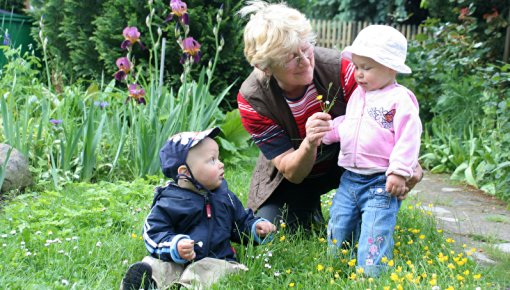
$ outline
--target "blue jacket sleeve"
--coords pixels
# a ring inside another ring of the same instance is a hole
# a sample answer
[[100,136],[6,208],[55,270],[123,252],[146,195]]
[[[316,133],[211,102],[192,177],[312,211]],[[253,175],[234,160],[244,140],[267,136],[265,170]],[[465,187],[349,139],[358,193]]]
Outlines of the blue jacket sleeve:
[[175,233],[168,211],[168,207],[158,202],[154,205],[146,219],[144,225],[143,238],[147,249],[151,256],[166,261],[172,261],[180,264],[187,262],[178,255],[177,248],[177,244],[180,239],[187,238],[191,238],[188,236]]

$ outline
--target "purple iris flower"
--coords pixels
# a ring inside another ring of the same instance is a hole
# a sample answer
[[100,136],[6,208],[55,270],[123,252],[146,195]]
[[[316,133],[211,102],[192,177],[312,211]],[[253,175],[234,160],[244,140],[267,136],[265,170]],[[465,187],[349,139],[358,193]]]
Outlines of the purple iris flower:
[[121,43],[121,47],[122,49],[126,49],[130,47],[136,43],[137,41],[141,46],[143,50],[145,48],[140,40],[140,35],[141,35],[137,28],[137,27],[132,26],[134,27],[128,27],[124,28],[123,33],[124,38],[125,40]]
[[50,119],[50,123],[51,123],[55,126],[56,126],[62,123],[64,121],[61,119]]
[[128,87],[129,94],[130,98],[134,99],[136,100],[138,104],[146,104],[146,101],[144,97],[145,96],[145,92],[142,87],[137,84],[130,84]]
[[127,75],[130,71],[132,67],[131,63],[127,57],[122,57],[117,59],[116,64],[119,70],[116,72],[114,76],[117,81],[120,81],[125,79]]
[[183,54],[180,60],[181,64],[184,64],[186,60],[192,58],[194,62],[194,63],[198,63],[200,59],[201,55],[200,48],[201,46],[199,42],[193,39],[193,37],[188,37],[183,40]]
[[185,25],[189,25],[189,19],[187,11],[187,5],[186,3],[181,1],[182,0],[171,0],[170,2],[170,6],[172,10],[172,11],[169,15],[165,20],[165,22],[171,21],[174,17],[175,16],[177,17],[176,21]]
[[10,35],[9,36],[8,32],[5,32],[3,41],[3,45],[8,46],[9,46],[11,42]]
[[103,109],[109,105],[109,103],[105,101],[99,102],[101,101],[96,101],[95,100],[94,105],[100,107],[100,109]]

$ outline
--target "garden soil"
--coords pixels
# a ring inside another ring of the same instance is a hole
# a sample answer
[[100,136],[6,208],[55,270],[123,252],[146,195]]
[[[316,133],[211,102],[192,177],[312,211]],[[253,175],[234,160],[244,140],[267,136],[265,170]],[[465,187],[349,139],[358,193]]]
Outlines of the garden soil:
[[484,253],[484,248],[493,247],[510,254],[510,211],[505,203],[469,186],[455,184],[450,180],[448,175],[426,173],[423,180],[410,192],[409,202],[418,206],[426,211],[430,211],[436,218],[438,228],[443,229],[446,237],[453,238],[459,247],[466,243],[466,249],[476,248],[477,252],[473,255],[479,262],[489,264],[496,263]]

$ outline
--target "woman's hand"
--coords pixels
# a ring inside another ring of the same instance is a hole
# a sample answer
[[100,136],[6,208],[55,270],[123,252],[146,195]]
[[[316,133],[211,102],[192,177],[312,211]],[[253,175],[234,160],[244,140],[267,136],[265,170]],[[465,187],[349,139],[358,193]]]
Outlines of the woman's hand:
[[307,121],[305,125],[306,131],[306,138],[310,144],[316,147],[320,145],[323,138],[325,134],[331,130],[330,122],[332,117],[328,114],[323,112],[318,112],[310,116]]

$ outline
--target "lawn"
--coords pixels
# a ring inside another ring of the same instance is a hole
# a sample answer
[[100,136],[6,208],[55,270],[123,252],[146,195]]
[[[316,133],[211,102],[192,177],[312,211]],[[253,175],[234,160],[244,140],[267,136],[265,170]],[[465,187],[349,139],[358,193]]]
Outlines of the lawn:
[[[2,250],[0,254],[0,284],[6,289],[116,289],[128,266],[144,257],[146,250],[140,236],[143,222],[151,203],[154,186],[165,182],[157,177],[126,182],[72,183],[58,191],[48,190],[46,184],[39,184],[25,193],[2,201],[0,212],[0,242]],[[404,202],[400,211],[395,236],[396,247],[394,259],[385,262],[389,265],[389,271],[378,279],[366,278],[361,270],[356,270],[350,251],[344,250],[338,258],[328,257],[325,230],[312,234],[288,234],[283,224],[271,244],[256,247],[236,245],[239,258],[250,270],[246,273],[236,275],[222,281],[213,288],[220,289],[282,289],[286,288],[305,289],[422,289],[482,289],[503,287],[496,276],[505,277],[503,273],[493,274],[491,269],[478,266],[469,256],[476,250],[459,244],[436,229],[434,218],[422,209]],[[250,171],[243,168],[230,168],[225,175],[232,189],[241,199],[246,202]],[[331,193],[323,198],[324,211],[326,215],[331,198]]]

